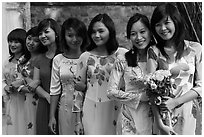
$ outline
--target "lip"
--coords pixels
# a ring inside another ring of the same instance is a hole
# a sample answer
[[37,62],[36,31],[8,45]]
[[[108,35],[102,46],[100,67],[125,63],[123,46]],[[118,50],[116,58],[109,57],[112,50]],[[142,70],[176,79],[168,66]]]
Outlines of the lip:
[[167,31],[162,31],[160,34],[164,36],[168,35],[169,32]]
[[12,50],[16,50],[18,48],[14,47],[9,48]]
[[146,41],[136,41],[136,44],[140,45],[144,45],[142,44]]

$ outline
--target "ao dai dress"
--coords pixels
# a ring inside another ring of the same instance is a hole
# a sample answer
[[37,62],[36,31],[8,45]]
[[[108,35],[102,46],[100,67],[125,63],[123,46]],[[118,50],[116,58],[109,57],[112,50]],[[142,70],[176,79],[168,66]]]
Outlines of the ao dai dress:
[[[3,93],[2,95],[7,99],[6,104],[6,126],[5,131],[6,129],[6,134],[11,135],[26,135],[26,124],[25,119],[24,104],[25,98],[24,94],[21,94],[16,91],[10,91],[13,93],[7,94],[3,89]],[[22,78],[21,74],[17,71],[17,63],[6,61],[4,64],[2,72],[3,72],[3,76],[2,74],[3,80],[2,86],[3,88],[7,85],[9,85],[14,81]]]
[[[201,93],[202,89],[202,48],[200,44],[196,42],[189,41],[185,41],[184,53],[180,59],[172,63],[169,63],[156,46],[150,48],[148,52],[149,60],[149,67],[153,67],[158,69],[169,70],[170,70],[171,73],[173,78],[175,79],[175,83],[177,87],[173,92],[176,98],[181,96],[188,92],[189,90],[193,90],[194,91],[200,96],[203,94]],[[173,124],[173,128],[174,130],[177,134],[186,135],[193,135],[195,134],[196,126],[196,114],[195,112],[201,108],[198,107],[200,106],[195,104],[196,100],[192,100],[183,104],[182,106],[175,109],[174,108],[173,114],[173,118],[177,121]]]
[[[29,135],[36,135],[36,114],[38,99],[38,95],[35,93],[34,93],[28,92],[30,93],[25,93],[25,103],[24,101],[25,112],[26,130],[26,134]],[[32,79],[33,79],[33,75],[34,65],[33,67],[34,60],[31,60],[31,58],[28,62],[22,65],[18,63],[18,70],[22,75],[23,73],[24,78],[28,77]],[[20,60],[20,61],[25,59],[24,56],[18,60]]]
[[[111,99],[119,101],[122,103],[121,113],[122,133],[124,135],[132,135],[136,134],[139,135],[151,135],[152,133],[152,118],[150,114],[150,106],[149,106],[147,97],[144,90],[145,87],[143,82],[142,81],[147,72],[146,71],[146,62],[138,62],[138,65],[135,67],[129,67],[125,58],[125,55],[120,55],[116,61],[113,69],[112,70],[109,81],[108,90],[108,95]],[[120,90],[121,85],[125,85],[125,90]]]
[[77,68],[77,75],[76,73],[77,78],[81,77],[81,81],[87,85],[87,89],[85,92],[85,97],[83,105],[83,114],[82,121],[84,128],[85,134],[88,135],[94,134],[97,135],[111,135],[116,134],[116,126],[118,114],[120,109],[120,105],[115,101],[110,100],[107,96],[107,86],[109,81],[109,77],[114,63],[118,55],[121,54],[125,53],[126,49],[122,48],[118,48],[118,49],[114,54],[107,56],[100,56],[93,54],[89,52],[85,52],[80,56]]
[[64,54],[58,54],[53,60],[52,72],[50,90],[50,95],[60,95],[59,108],[59,130],[59,134],[64,135],[69,135],[67,134],[73,135],[74,133],[75,123],[76,125],[74,116],[72,112],[73,103],[74,89],[74,81],[73,81],[75,77],[77,64],[78,59],[70,59],[64,56],[62,55]]

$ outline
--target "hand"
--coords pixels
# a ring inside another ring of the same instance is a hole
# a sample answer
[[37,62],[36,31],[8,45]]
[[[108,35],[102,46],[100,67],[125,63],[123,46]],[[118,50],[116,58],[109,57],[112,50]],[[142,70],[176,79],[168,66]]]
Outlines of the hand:
[[162,100],[162,104],[161,102],[160,109],[162,110],[166,110],[167,109],[171,111],[177,106],[179,105],[179,101],[178,103],[177,98],[163,97]]
[[15,88],[11,85],[9,86],[10,85],[6,85],[4,88],[5,92],[9,94],[17,91],[17,88]]
[[51,131],[55,134],[56,134],[56,121],[55,117],[53,117],[49,120],[49,124],[48,125]]
[[17,80],[12,82],[11,84],[13,88],[17,89],[19,87],[24,84],[22,79],[17,79]]
[[159,111],[158,106],[154,105],[150,106],[152,107],[152,109],[155,119],[155,123],[156,123],[158,128],[161,132],[162,135],[176,135],[176,133],[173,129],[171,125],[168,126],[164,124],[160,115]]
[[50,105],[50,96],[49,94],[46,98],[47,101]]
[[36,89],[40,83],[40,81],[38,80],[35,80],[31,81],[28,85],[34,89]]
[[173,129],[173,128],[165,125],[164,124],[162,128],[160,128],[160,130],[162,135],[177,135],[177,134]]
[[86,88],[86,84],[83,83],[77,79],[74,79],[75,86],[75,90],[80,91],[84,91]]
[[84,131],[83,124],[80,122],[79,121],[76,125],[75,130],[76,131],[74,131],[76,135],[84,135]]

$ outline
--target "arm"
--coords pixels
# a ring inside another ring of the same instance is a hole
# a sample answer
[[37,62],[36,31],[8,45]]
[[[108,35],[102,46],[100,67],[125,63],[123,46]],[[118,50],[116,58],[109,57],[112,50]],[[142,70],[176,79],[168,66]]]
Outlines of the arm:
[[56,123],[55,114],[57,107],[58,102],[60,95],[51,95],[50,106],[50,113],[49,126],[51,130],[55,135],[56,133]]
[[60,66],[59,64],[60,58],[56,58],[60,56],[55,56],[57,57],[53,59],[52,69],[51,74],[50,91],[51,100],[50,105],[50,113],[49,126],[51,130],[55,135],[56,133],[56,122],[55,115],[57,108],[58,102],[61,94],[62,88],[60,80]]
[[[49,93],[48,93],[40,86],[38,86],[35,91],[40,97],[45,98],[50,104],[50,97]],[[38,68],[34,67],[34,71],[33,80],[40,80],[40,70]]]
[[125,70],[125,61],[119,60],[117,60],[114,65],[113,70],[112,68],[111,74],[109,80],[108,88],[107,93],[108,91],[108,97],[115,100],[120,101],[122,101],[124,103],[128,101],[130,101],[136,98],[138,95],[133,92],[132,93],[123,91],[124,90],[120,90],[120,87],[121,83],[120,83],[123,78],[123,74]]
[[152,47],[151,46],[148,50],[147,55],[147,65],[146,69],[147,67],[147,72],[150,73],[155,72],[157,68],[158,65],[157,60],[157,56]]
[[170,98],[165,104],[167,105],[167,108],[172,109],[179,105],[190,101],[198,97],[199,95],[201,98],[202,94],[202,48],[200,44],[198,45],[194,45],[195,51],[194,49],[195,53],[195,64],[194,81],[194,86],[187,92],[183,95],[177,98],[171,100]]

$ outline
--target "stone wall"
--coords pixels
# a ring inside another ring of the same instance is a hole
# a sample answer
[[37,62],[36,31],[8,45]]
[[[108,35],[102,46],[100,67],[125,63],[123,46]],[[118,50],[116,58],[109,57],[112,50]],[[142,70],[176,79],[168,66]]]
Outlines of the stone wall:
[[124,3],[113,2],[99,3],[72,3],[66,2],[68,3],[31,3],[31,26],[37,25],[42,19],[49,17],[53,18],[60,24],[62,24],[67,18],[72,17],[76,17],[83,21],[87,26],[87,28],[91,20],[96,14],[101,13],[106,13],[112,18],[114,22],[116,27],[117,37],[118,40],[120,45],[121,46],[129,48],[130,47],[130,43],[126,38],[126,26],[129,18],[135,13],[142,13],[146,15],[150,18],[154,8],[155,8],[155,3]]

